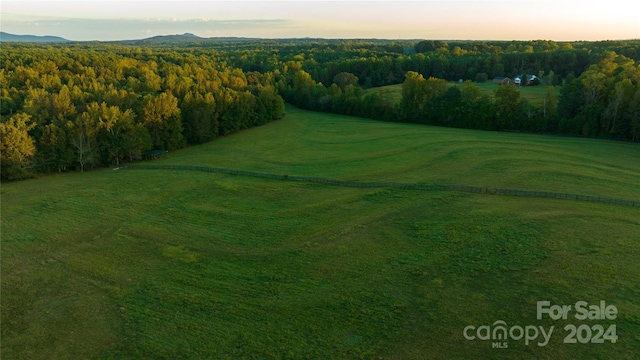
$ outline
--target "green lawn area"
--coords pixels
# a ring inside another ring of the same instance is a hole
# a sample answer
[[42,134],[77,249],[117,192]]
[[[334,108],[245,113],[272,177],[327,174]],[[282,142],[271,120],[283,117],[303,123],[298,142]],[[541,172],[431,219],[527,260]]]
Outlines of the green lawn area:
[[[543,106],[547,86],[543,85],[533,86],[519,87],[518,90],[523,98],[525,98],[533,105],[539,107]],[[381,91],[395,101],[400,102],[402,95],[402,84],[395,84],[386,86],[371,88],[364,91],[364,94]],[[474,82],[474,85],[480,88],[483,94],[493,96],[496,89],[498,89],[500,85],[493,83],[491,79],[484,83],[480,83]],[[554,94],[559,97],[560,94],[560,87],[554,87]],[[460,86],[460,84],[456,82],[448,82],[449,86]]]
[[[2,357],[8,359],[216,358],[341,359],[359,358],[406,359],[485,358],[504,359],[636,359],[640,345],[640,242],[640,209],[575,201],[379,188],[348,188],[189,171],[107,169],[89,172],[56,175],[2,185],[1,214]],[[150,163],[211,166],[273,173],[352,180],[474,185],[572,193],[640,200],[640,146],[628,143],[510,133],[498,133],[379,122],[288,108],[285,119],[170,154]],[[508,325],[556,327],[547,346],[509,339],[507,349],[493,349],[491,341],[464,339],[465,326],[491,325],[501,319]],[[544,300],[565,306],[583,300],[595,305],[602,299],[618,308],[618,319],[593,321],[536,319],[536,302]],[[617,325],[618,342],[563,344],[568,324]]]
[[[544,97],[547,90],[547,85],[542,85],[528,86],[517,87],[521,97],[526,99],[533,105],[538,107],[542,107],[544,103]],[[484,93],[492,96],[497,88],[502,85],[494,84],[490,78],[488,82],[480,83],[474,82],[474,84],[480,88]],[[560,94],[560,87],[556,86],[554,89],[554,93],[557,98]],[[456,84],[454,83],[450,83],[451,85]]]

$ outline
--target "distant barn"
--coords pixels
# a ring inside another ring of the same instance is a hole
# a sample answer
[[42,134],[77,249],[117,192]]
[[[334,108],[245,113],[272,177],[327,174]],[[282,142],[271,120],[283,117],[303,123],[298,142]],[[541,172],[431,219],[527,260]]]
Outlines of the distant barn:
[[[524,85],[522,86],[539,85],[540,81],[538,77],[534,75],[530,74],[525,74],[527,75],[517,75],[515,78],[514,82],[516,86],[519,86]],[[527,80],[522,80],[525,79]]]
[[493,79],[493,83],[502,85],[503,84],[509,84],[511,83],[511,79],[509,77],[505,77],[499,76]]

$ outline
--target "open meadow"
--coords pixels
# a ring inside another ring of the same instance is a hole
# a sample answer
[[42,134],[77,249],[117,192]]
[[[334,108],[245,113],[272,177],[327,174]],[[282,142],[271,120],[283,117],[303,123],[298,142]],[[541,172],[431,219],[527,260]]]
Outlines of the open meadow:
[[[546,94],[547,85],[538,85],[536,86],[525,86],[517,88],[521,97],[528,100],[533,105],[537,107],[542,107],[544,103],[544,98]],[[365,89],[364,94],[375,93],[381,92],[397,103],[399,103],[402,97],[402,84],[396,84]],[[478,87],[483,95],[493,96],[495,92],[499,87],[499,84],[495,84],[490,80],[483,83],[474,82],[473,84]],[[559,97],[560,91],[560,87],[554,87],[554,94]],[[460,84],[455,82],[448,82],[448,86],[460,86]]]
[[[59,174],[2,185],[1,212],[2,359],[218,358],[339,359],[363,358],[404,359],[636,359],[640,348],[640,208],[588,202],[390,188],[356,188],[180,170],[130,169]],[[640,146],[630,143],[514,133],[477,131],[371,121],[357,118],[311,112],[288,107],[284,119],[169,154],[151,164],[193,165],[342,180],[465,185],[577,194],[640,201]],[[537,301],[573,306],[578,300],[599,305],[601,300],[618,308],[616,319],[577,320],[573,310],[566,319],[536,318]],[[503,320],[508,330],[515,326],[554,329],[546,343],[541,332],[531,341],[519,338],[481,340],[476,328]],[[617,341],[606,335],[602,343],[590,342],[592,327],[600,325],[605,331],[615,325]],[[578,343],[563,343],[570,334],[567,325],[585,326],[575,337]]]

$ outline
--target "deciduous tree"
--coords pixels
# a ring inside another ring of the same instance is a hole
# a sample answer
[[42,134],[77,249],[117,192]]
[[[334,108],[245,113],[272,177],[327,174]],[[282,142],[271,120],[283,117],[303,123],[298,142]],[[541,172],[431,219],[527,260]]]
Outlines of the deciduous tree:
[[39,154],[44,166],[50,169],[53,168],[60,172],[66,169],[66,167],[72,163],[74,159],[74,152],[67,138],[65,128],[53,123],[45,126],[43,134],[39,141],[40,149]]
[[348,86],[350,85],[357,86],[359,82],[359,80],[357,76],[351,73],[347,72],[341,72],[334,76],[333,81],[336,85],[337,85],[343,90]]
[[129,133],[133,131],[135,115],[132,110],[128,109],[122,112],[120,108],[116,106],[107,106],[104,102],[99,105],[96,103],[91,104],[88,111],[98,117],[97,125],[98,129],[98,138],[101,149],[104,153],[108,162],[114,161],[116,165],[120,166],[120,159],[124,158],[129,152],[132,146],[129,141]]
[[165,92],[157,96],[147,96],[144,101],[143,110],[143,123],[148,130],[151,137],[153,146],[158,149],[174,150],[180,148],[184,145],[183,128],[181,118],[181,112],[178,106],[178,99],[169,92]]
[[498,129],[511,129],[512,123],[518,108],[520,98],[520,94],[514,85],[508,84],[499,87],[495,92],[495,101],[497,125]]
[[421,116],[422,112],[422,108],[425,102],[426,94],[426,81],[422,75],[416,72],[410,71],[405,74],[405,79],[402,85],[402,95],[400,107],[402,118],[406,121],[417,122]]
[[31,158],[35,153],[36,149],[33,138],[29,135],[29,131],[36,125],[31,122],[31,117],[25,113],[17,113],[9,118],[6,122],[0,123],[0,163],[2,179],[9,180],[21,179],[29,176],[28,166]]
[[84,112],[78,116],[75,117],[75,120],[67,123],[68,128],[67,133],[70,144],[74,147],[76,155],[76,159],[80,167],[81,172],[84,172],[85,166],[88,164],[93,164],[96,158],[97,146],[96,136],[98,129],[98,118],[96,112],[91,110]]

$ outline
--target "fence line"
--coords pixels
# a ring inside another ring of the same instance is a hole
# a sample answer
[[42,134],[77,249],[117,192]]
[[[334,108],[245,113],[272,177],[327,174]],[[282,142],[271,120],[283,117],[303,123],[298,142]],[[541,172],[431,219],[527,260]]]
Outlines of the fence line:
[[187,170],[217,173],[290,181],[305,182],[341,186],[367,188],[378,188],[382,187],[434,191],[455,191],[508,196],[517,196],[535,198],[543,198],[573,200],[599,203],[603,203],[636,207],[640,207],[640,201],[626,200],[592,196],[573,194],[538,191],[531,191],[481,187],[465,185],[439,185],[419,184],[391,182],[369,182],[338,180],[332,179],[298,176],[272,174],[230,169],[199,166],[179,165],[128,165],[121,168],[122,169]]

